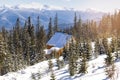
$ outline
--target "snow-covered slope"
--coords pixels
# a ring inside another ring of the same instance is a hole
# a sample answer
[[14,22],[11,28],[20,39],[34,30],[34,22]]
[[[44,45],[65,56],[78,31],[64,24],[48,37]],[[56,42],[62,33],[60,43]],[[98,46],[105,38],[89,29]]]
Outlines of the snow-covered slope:
[[7,27],[8,28],[13,27],[15,23],[17,18],[19,17],[21,21],[22,26],[23,25],[25,21],[25,19],[26,21],[28,17],[31,16],[32,20],[33,23],[36,24],[37,18],[37,16],[40,16],[41,23],[46,26],[45,27],[46,29],[49,21],[50,16],[51,17],[54,18],[54,17],[57,12],[58,15],[59,23],[61,26],[59,27],[64,27],[62,26],[66,24],[68,25],[72,23],[73,23],[74,17],[74,13],[76,12],[78,16],[80,15],[82,19],[83,21],[84,19],[84,21],[88,19],[88,20],[92,19],[96,20],[100,20],[101,18],[105,13],[101,12],[99,12],[91,10],[87,11],[89,10],[85,11],[77,11],[73,9],[63,8],[57,7],[55,6],[41,5],[33,3],[32,4],[24,5],[25,4],[18,5],[13,7],[6,5],[2,7],[0,7],[0,27],[3,26]]
[[[54,64],[54,68],[53,68],[56,80],[110,80],[108,79],[107,79],[104,71],[105,70],[104,61],[104,57],[105,59],[106,55],[101,55],[96,59],[92,60],[88,62],[88,73],[86,74],[76,74],[76,75],[71,77],[68,70],[68,65],[65,65],[64,68],[63,68],[59,70],[57,70],[56,64],[56,60],[54,59],[52,59],[52,61]],[[48,65],[48,61],[44,61],[42,62],[41,62],[33,66],[31,66],[25,69],[17,71],[18,72],[12,72],[7,74],[3,76],[0,76],[0,80],[32,80],[31,78],[31,74],[33,74],[37,75],[39,72],[41,76],[41,79],[39,80],[49,80],[52,78],[50,77],[51,73],[49,72]],[[115,77],[116,79],[114,80],[120,80],[120,61],[116,61],[118,62],[115,62],[116,69],[115,73]],[[59,59],[62,60],[62,58]]]

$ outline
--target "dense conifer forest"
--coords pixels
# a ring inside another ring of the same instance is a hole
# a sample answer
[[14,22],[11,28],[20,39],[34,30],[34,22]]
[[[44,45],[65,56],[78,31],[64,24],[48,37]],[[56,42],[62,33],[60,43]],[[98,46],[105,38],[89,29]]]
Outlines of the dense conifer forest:
[[[102,17],[102,19],[98,22],[91,20],[84,22],[83,22],[81,18],[75,14],[73,22],[74,22],[73,26],[72,26],[68,28],[61,29],[58,22],[58,14],[55,15],[54,19],[50,18],[49,21],[48,26],[48,30],[45,30],[44,27],[40,21],[40,17],[39,16],[35,19],[37,19],[37,23],[35,26],[31,21],[31,17],[28,17],[28,18],[25,22],[24,26],[21,26],[19,17],[18,19],[17,19],[15,24],[11,30],[8,30],[3,27],[0,30],[0,75],[3,75],[9,72],[14,72],[18,70],[26,68],[28,66],[30,66],[42,61],[47,60],[45,56],[44,49],[46,48],[46,44],[55,32],[61,32],[66,33],[71,35],[75,38],[75,42],[73,41],[69,44],[69,48],[64,47],[63,56],[65,61],[63,62],[59,61],[59,59],[57,59],[57,64],[60,70],[65,64],[65,62],[68,62],[69,66],[69,72],[71,76],[82,73],[85,74],[87,73],[88,61],[89,61],[94,58],[96,58],[100,55],[105,54],[108,56],[105,59],[105,69],[106,75],[110,78],[112,78],[114,74],[115,68],[114,64],[115,60],[119,59],[120,57],[120,52],[119,54],[120,48],[120,22],[120,12],[116,12],[112,15],[108,14]],[[52,72],[51,76],[53,79],[51,80],[55,80],[54,74],[51,68],[52,68],[53,64],[49,60],[49,67],[51,72]],[[91,44],[91,42],[95,42],[95,47],[94,51],[92,51]],[[107,38],[112,38],[112,40],[110,44],[108,44],[108,42]],[[112,56],[112,53],[116,53],[114,55],[115,57]],[[55,56],[50,57],[55,59]],[[79,58],[81,60],[78,62]]]

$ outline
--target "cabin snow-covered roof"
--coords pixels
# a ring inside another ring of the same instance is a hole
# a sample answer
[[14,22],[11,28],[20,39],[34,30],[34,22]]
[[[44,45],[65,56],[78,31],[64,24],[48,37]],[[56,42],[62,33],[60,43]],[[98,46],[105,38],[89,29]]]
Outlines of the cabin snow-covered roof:
[[47,43],[47,45],[50,45],[56,47],[63,48],[65,46],[72,36],[65,33],[60,32],[56,32]]

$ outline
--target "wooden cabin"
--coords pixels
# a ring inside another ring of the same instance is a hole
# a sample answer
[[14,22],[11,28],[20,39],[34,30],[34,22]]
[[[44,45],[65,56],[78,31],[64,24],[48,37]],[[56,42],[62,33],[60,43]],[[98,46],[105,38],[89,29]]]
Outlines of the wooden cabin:
[[68,34],[60,32],[56,32],[47,43],[47,45],[46,43],[47,49],[45,50],[48,50],[44,52],[47,54],[51,54],[54,50],[58,56],[61,56],[63,52],[64,47],[67,45],[68,45],[72,38],[72,36]]

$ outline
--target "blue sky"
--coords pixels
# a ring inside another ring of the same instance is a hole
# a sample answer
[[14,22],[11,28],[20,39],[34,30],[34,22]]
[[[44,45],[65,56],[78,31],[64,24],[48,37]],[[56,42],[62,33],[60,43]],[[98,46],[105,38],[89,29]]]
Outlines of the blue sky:
[[5,4],[11,5],[15,6],[13,5],[24,4],[22,3],[26,4],[30,4],[32,2],[39,3],[45,5],[43,4],[49,5],[60,6],[61,7],[74,8],[80,10],[84,10],[90,8],[100,11],[106,11],[104,12],[114,11],[116,9],[120,9],[120,0],[0,0],[0,6],[1,6]]

